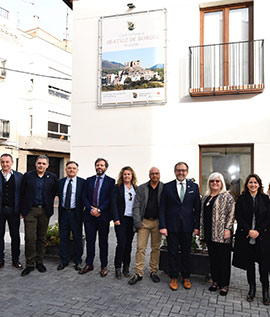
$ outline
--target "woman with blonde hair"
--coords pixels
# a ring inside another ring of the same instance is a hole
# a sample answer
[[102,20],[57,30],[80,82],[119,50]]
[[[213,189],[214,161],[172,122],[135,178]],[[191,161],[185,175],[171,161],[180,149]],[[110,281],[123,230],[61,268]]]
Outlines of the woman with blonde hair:
[[125,277],[129,277],[129,268],[131,255],[132,245],[134,234],[132,211],[137,188],[137,180],[136,175],[133,169],[129,166],[124,166],[121,170],[118,177],[117,183],[114,188],[112,195],[112,209],[113,219],[115,227],[115,231],[117,239],[117,243],[114,262],[115,268],[115,277],[120,280],[122,276],[121,268],[123,263],[123,273]]
[[201,206],[200,231],[200,239],[205,242],[206,242],[208,250],[210,262],[210,268],[212,280],[212,284],[209,288],[210,291],[216,291],[219,287],[221,296],[226,296],[229,289],[231,266],[231,248],[233,228],[235,202],[231,194],[226,191],[226,185],[222,174],[215,172],[210,175],[207,181],[207,189],[205,194],[202,199]]

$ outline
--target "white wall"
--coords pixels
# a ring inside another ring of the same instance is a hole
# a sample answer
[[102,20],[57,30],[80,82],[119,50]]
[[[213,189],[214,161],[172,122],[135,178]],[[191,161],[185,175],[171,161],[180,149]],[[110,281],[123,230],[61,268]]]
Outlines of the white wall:
[[254,4],[254,39],[265,39],[265,79],[266,87],[263,94],[201,97],[189,97],[189,81],[188,46],[199,45],[200,29],[199,6],[202,1],[192,0],[148,1],[136,0],[136,11],[167,8],[167,80],[167,103],[162,106],[131,107],[110,109],[97,109],[98,31],[98,21],[100,16],[128,13],[126,1],[109,1],[101,0],[97,3],[86,0],[74,1],[73,58],[73,85],[71,154],[80,164],[81,175],[88,176],[94,173],[94,160],[102,155],[109,160],[110,166],[108,174],[116,178],[121,167],[128,164],[135,169],[140,183],[147,180],[149,168],[154,165],[160,168],[162,179],[168,181],[174,177],[173,166],[178,161],[187,161],[190,167],[190,176],[199,179],[199,145],[210,144],[255,143],[254,169],[262,178],[266,185],[270,179],[270,166],[269,161],[270,147],[270,115],[269,98],[270,91],[267,85],[267,79],[270,73],[269,62],[269,45],[270,35],[266,26],[267,14],[265,0],[256,0]]

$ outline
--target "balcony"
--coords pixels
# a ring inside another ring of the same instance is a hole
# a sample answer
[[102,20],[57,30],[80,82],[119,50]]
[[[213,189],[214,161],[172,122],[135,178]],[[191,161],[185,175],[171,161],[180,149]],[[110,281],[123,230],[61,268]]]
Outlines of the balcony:
[[8,139],[10,135],[10,122],[7,120],[0,119],[0,139]]
[[4,18],[8,19],[9,15],[9,11],[8,11],[5,9],[1,7],[0,8],[0,16],[4,17]]
[[189,92],[191,96],[207,96],[216,95],[261,93],[264,88],[264,40],[247,41],[206,45],[189,47],[190,55],[190,87]]

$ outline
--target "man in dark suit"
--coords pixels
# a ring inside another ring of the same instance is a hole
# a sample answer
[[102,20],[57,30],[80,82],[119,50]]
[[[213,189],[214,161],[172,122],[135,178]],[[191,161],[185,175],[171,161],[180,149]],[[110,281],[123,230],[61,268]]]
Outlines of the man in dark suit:
[[190,256],[192,233],[198,236],[199,232],[200,200],[199,189],[197,184],[190,180],[186,179],[188,172],[188,166],[185,162],[180,162],[175,165],[174,171],[177,179],[164,185],[164,187],[161,198],[159,214],[160,226],[160,233],[167,237],[168,248],[169,274],[171,279],[170,283],[170,287],[173,291],[178,289],[177,280],[179,272],[178,256],[179,244],[181,247],[181,272],[184,288],[189,289],[191,288],[190,277]]
[[97,231],[99,235],[99,243],[101,267],[100,276],[105,277],[108,273],[107,267],[108,257],[108,245],[109,223],[111,219],[110,206],[110,201],[112,192],[115,182],[115,180],[105,175],[105,173],[108,167],[108,162],[102,158],[98,158],[95,162],[96,175],[87,178],[83,195],[83,201],[86,208],[83,214],[83,220],[86,234],[87,250],[86,265],[78,274],[84,274],[92,270],[93,270],[93,262],[95,255],[95,244]]
[[83,253],[82,238],[82,213],[84,208],[82,200],[82,196],[85,180],[77,176],[78,170],[78,164],[74,161],[68,161],[65,169],[67,177],[63,178],[58,181],[58,189],[59,205],[58,209],[59,213],[60,247],[60,254],[61,262],[57,269],[62,271],[69,263],[70,232],[72,232],[73,240],[73,261],[75,265],[75,270],[79,271],[80,269],[81,258]]
[[53,215],[54,209],[54,200],[57,189],[57,178],[55,174],[47,171],[49,164],[49,158],[43,154],[37,157],[35,165],[36,166],[36,170],[25,173],[22,179],[21,186],[21,213],[24,218],[25,232],[25,247],[26,267],[22,272],[22,276],[28,275],[36,267],[39,272],[46,272],[46,268],[43,263],[43,259],[46,251],[46,234],[50,217]]
[[19,204],[20,187],[22,176],[22,174],[13,170],[12,171],[13,160],[12,156],[6,153],[1,155],[1,164],[0,189],[0,268],[4,266],[4,245],[5,225],[8,221],[9,230],[11,241],[12,265],[18,269],[22,269],[22,265],[19,261],[20,249],[20,236],[19,229],[20,225]]

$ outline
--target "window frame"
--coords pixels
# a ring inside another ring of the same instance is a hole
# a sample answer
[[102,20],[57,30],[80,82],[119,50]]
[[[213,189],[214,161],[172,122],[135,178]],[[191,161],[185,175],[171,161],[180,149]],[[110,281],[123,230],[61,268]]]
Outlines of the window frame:
[[[249,8],[249,41],[254,41],[254,31],[253,27],[254,23],[253,12],[253,2],[245,2],[243,3],[239,3],[224,5],[216,6],[212,7],[200,8],[200,47],[201,45],[200,54],[200,87],[204,89],[204,26],[204,14],[207,13],[221,11],[223,12],[223,44],[229,43],[229,11],[232,9],[236,9]],[[223,49],[223,57],[224,55],[223,64],[223,76],[224,86],[229,86],[229,46],[224,44]],[[249,51],[249,83],[254,83],[253,64],[253,45],[251,45]]]
[[209,148],[233,148],[249,147],[250,149],[250,173],[254,173],[254,143],[241,143],[237,144],[207,144],[199,145],[199,180],[200,192],[202,189],[202,149]]

